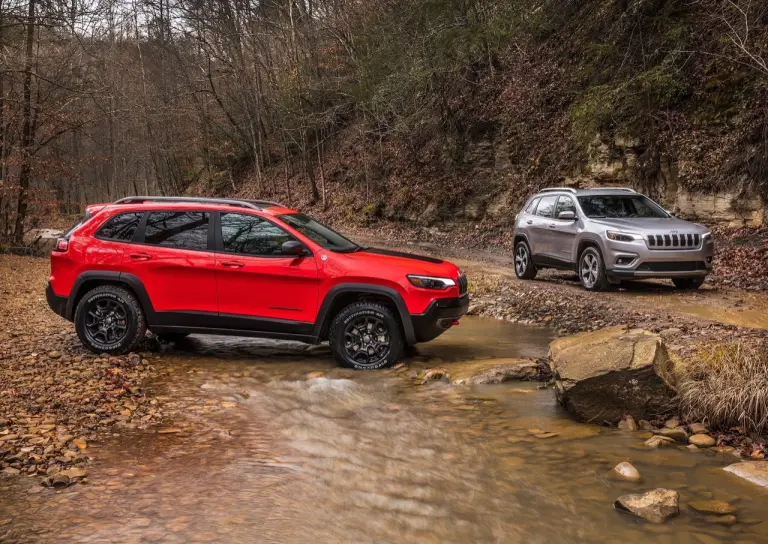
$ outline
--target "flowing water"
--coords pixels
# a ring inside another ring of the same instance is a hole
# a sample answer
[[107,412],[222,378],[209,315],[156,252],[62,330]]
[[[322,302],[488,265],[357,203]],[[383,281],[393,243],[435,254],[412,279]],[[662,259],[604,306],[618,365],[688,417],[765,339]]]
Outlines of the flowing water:
[[[360,372],[336,368],[325,349],[261,341],[207,337],[194,337],[154,358],[153,365],[168,370],[155,387],[161,401],[179,411],[178,430],[164,435],[141,430],[88,446],[94,458],[87,483],[58,491],[44,490],[28,481],[0,480],[0,535],[10,542],[508,542],[537,543],[572,542],[661,543],[768,542],[768,493],[721,470],[728,460],[706,453],[673,449],[645,450],[638,434],[576,423],[556,406],[552,390],[525,383],[467,387],[436,383],[420,386],[410,376],[416,367],[442,366],[448,369],[470,358],[543,356],[551,339],[547,330],[478,319],[465,319],[460,326],[423,348],[408,369]],[[677,488],[681,496],[681,515],[660,526],[612,510],[617,496],[657,487]],[[737,523],[730,527],[714,524],[685,507],[692,499],[721,498],[738,506]],[[617,482],[608,476],[610,468],[629,459],[644,476],[641,483]],[[557,433],[550,439],[535,438],[534,428]],[[307,373],[323,371],[323,377],[307,377]]]

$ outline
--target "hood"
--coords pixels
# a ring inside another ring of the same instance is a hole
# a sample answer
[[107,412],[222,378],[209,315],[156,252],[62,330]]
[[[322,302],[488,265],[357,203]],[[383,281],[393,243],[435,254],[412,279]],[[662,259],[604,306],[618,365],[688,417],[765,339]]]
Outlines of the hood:
[[455,278],[459,269],[452,263],[431,257],[380,248],[369,248],[353,253],[344,254],[345,257],[357,262],[373,266],[388,266],[400,269],[406,273],[430,275]]
[[657,233],[661,234],[676,230],[682,233],[698,233],[703,234],[709,230],[702,225],[676,218],[602,218],[600,219],[591,219],[592,224],[603,226],[607,229],[616,229],[626,232],[643,234],[644,233]]

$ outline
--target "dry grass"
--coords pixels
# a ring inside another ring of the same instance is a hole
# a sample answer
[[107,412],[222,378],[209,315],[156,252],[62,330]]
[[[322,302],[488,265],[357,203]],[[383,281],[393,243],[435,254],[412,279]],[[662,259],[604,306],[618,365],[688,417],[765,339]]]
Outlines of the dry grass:
[[740,341],[727,344],[716,345],[700,350],[683,369],[677,386],[683,415],[690,421],[699,421],[707,423],[713,428],[727,429],[738,425],[746,433],[764,435],[768,429],[768,345],[749,345]]

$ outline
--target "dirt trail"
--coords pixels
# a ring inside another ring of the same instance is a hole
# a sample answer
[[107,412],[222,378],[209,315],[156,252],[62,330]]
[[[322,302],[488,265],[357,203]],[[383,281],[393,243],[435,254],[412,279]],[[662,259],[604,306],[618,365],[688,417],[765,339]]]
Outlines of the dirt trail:
[[[469,275],[470,283],[476,288],[475,292],[481,295],[492,295],[495,290],[504,289],[521,292],[531,289],[548,291],[555,298],[560,294],[569,298],[579,298],[584,303],[593,302],[609,306],[612,310],[631,315],[643,314],[656,315],[661,314],[668,318],[679,316],[704,323],[709,322],[743,328],[768,330],[768,294],[706,284],[701,290],[686,292],[677,291],[669,281],[654,280],[625,282],[618,289],[602,293],[587,293],[581,287],[575,274],[567,272],[546,270],[539,273],[536,280],[524,282],[516,278],[510,256],[489,251],[443,248],[424,243],[414,243],[405,248],[400,244],[397,249],[433,255],[448,259],[460,266]],[[361,242],[371,245],[382,245],[369,239]]]

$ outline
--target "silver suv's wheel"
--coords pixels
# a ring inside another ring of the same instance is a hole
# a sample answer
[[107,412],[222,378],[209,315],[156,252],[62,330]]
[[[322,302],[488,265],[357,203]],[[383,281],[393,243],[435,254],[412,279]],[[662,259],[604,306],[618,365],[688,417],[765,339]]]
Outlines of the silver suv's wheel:
[[584,288],[588,290],[597,291],[607,288],[608,282],[606,273],[601,253],[596,247],[587,247],[582,253],[579,260],[579,278]]
[[532,258],[528,244],[524,241],[520,241],[515,245],[514,262],[516,276],[521,279],[531,279],[536,276],[537,270]]

